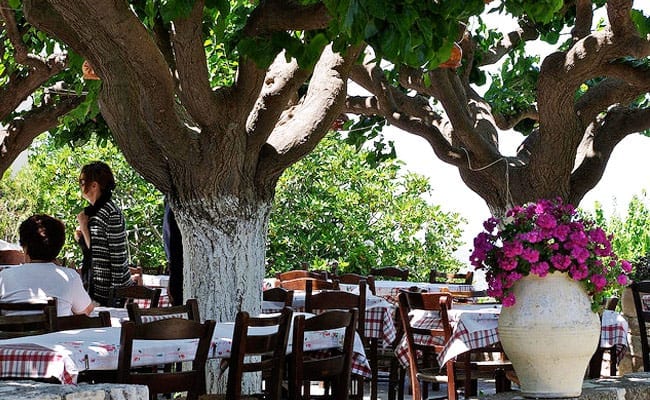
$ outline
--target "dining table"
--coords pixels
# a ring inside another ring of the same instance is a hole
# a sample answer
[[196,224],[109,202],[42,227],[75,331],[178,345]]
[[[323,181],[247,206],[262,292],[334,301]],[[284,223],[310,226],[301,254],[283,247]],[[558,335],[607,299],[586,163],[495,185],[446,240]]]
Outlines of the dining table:
[[[447,312],[452,330],[452,334],[441,352],[437,355],[439,365],[443,365],[448,361],[461,354],[471,350],[488,347],[499,343],[498,330],[498,320],[501,309],[501,304],[456,304]],[[599,345],[604,348],[616,347],[617,361],[621,361],[628,347],[628,323],[620,313],[609,310],[604,310],[602,315],[601,334]],[[414,310],[411,314],[411,325],[415,327],[432,329],[442,327],[442,322],[437,311]],[[403,366],[408,367],[408,350],[406,340],[404,337],[396,346],[395,354]],[[414,339],[417,343],[425,345],[433,345],[431,337],[415,335]]]
[[[48,378],[53,377],[66,384],[75,384],[80,372],[88,370],[117,370],[121,328],[113,327],[94,328],[54,332],[41,335],[0,340],[0,378]],[[136,367],[190,361],[194,358],[198,339],[187,340],[160,340],[134,341],[132,365]],[[234,322],[221,322],[216,324],[208,357],[212,359],[225,359],[230,357],[234,326]],[[344,333],[340,330],[305,333],[305,349],[316,350],[333,348],[342,346]],[[360,337],[356,334],[353,352],[352,373],[370,378],[370,369]],[[251,328],[251,335],[262,334],[272,327]],[[302,313],[294,313],[294,315],[304,315],[308,318],[314,314]],[[291,353],[291,337],[286,351]]]
[[[169,277],[168,275],[164,275],[142,274],[142,285],[146,287],[155,289],[157,288],[161,289],[158,306],[161,307],[166,307],[171,306],[171,302],[168,293]],[[150,303],[149,299],[135,299],[135,301],[140,307],[145,308],[149,307]]]

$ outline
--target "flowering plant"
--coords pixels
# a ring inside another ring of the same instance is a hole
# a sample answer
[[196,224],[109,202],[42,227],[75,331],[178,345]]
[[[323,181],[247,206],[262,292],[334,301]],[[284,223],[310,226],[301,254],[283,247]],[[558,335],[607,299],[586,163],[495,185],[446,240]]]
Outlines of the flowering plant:
[[522,206],[515,207],[508,211],[504,219],[490,218],[484,222],[485,231],[478,234],[474,241],[474,249],[470,257],[471,264],[477,269],[485,269],[489,288],[487,292],[490,296],[500,299],[505,307],[514,305],[516,300],[511,290],[514,283],[526,275],[532,274],[542,277],[555,271],[565,272],[573,279],[581,282],[592,297],[592,309],[598,310],[608,292],[615,288],[628,284],[628,274],[633,267],[627,260],[620,260],[612,250],[610,239],[603,230],[592,221],[579,215],[574,207],[558,200],[542,200]]

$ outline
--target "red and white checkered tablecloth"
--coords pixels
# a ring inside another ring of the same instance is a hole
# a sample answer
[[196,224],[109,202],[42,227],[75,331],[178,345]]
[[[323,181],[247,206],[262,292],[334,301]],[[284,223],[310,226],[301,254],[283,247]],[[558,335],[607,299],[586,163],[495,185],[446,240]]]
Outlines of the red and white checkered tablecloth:
[[48,378],[53,377],[66,384],[72,384],[76,380],[72,377],[77,375],[76,368],[72,360],[56,351],[36,344],[27,343],[25,344],[8,344],[0,345],[0,376],[4,378]]
[[[454,309],[449,311],[450,320],[453,330],[451,338],[443,350],[437,357],[440,365],[461,354],[472,349],[487,347],[498,343],[498,310],[487,310],[486,312]],[[628,346],[627,336],[628,328],[627,321],[619,314],[613,311],[605,310],[602,318],[600,347],[616,347],[619,362],[624,356]],[[410,323],[415,327],[434,329],[441,326],[441,321],[435,312],[415,314]],[[408,366],[407,346],[405,338],[396,347],[395,353],[402,365]],[[417,343],[425,345],[433,345],[435,340],[430,337],[417,335],[413,338]]]

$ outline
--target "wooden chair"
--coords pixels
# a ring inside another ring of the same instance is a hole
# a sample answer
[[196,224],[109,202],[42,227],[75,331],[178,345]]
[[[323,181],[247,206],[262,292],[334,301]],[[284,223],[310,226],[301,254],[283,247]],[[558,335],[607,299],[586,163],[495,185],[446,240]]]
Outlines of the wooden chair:
[[431,269],[429,276],[429,283],[439,283],[458,284],[471,285],[473,281],[473,271],[468,271],[465,273],[453,273],[439,272],[435,269]]
[[[309,399],[308,385],[310,381],[326,381],[332,385],[333,392],[330,398],[336,400],[347,400],[351,371],[354,339],[354,335],[357,324],[357,309],[347,310],[328,310],[307,320],[303,314],[294,318],[293,332],[292,353],[289,357],[289,400]],[[324,357],[322,352],[304,351],[304,338],[306,332],[331,330],[345,328],[342,349],[332,349]],[[305,397],[301,397],[303,387],[305,391]]]
[[290,290],[280,287],[276,287],[262,291],[263,301],[267,301],[280,303],[284,303],[284,306],[291,307],[293,302],[293,297],[294,291]]
[[135,303],[127,304],[127,309],[130,321],[140,324],[162,319],[177,318],[187,319],[200,322],[200,318],[197,299],[188,299],[185,305],[168,307],[146,308],[141,308]]
[[[235,323],[231,353],[228,363],[227,391],[225,395],[210,395],[202,396],[201,399],[220,400],[233,400],[256,399],[262,397],[267,400],[281,400],[282,382],[285,370],[287,345],[293,312],[289,307],[285,307],[279,316],[273,317],[254,318],[244,311],[240,311],[237,315]],[[242,396],[241,389],[242,377],[244,373],[261,372],[264,380],[264,393]],[[250,335],[250,330],[259,327],[277,327],[273,331],[266,334],[256,333]]]
[[392,280],[407,281],[409,276],[409,270],[404,268],[394,267],[383,267],[379,268],[375,268],[371,269],[369,274],[374,276],[376,279],[380,278],[386,280]]
[[647,323],[650,323],[650,309],[648,301],[650,294],[650,280],[631,283],[630,287],[632,291],[634,300],[641,340],[641,350],[642,354],[644,371],[650,372],[650,346],[648,338]]
[[[407,344],[412,397],[413,400],[423,400],[421,382],[437,384],[447,383],[447,394],[444,398],[451,400],[457,400],[455,372],[452,359],[441,369],[436,360],[436,354],[443,350],[444,344],[451,336],[452,330],[447,318],[447,311],[452,305],[452,296],[436,293],[426,293],[402,291],[398,296],[400,317]],[[411,325],[411,313],[415,310],[438,311],[442,322],[439,327],[432,329],[417,328]],[[416,334],[420,336],[422,340],[415,341]],[[429,345],[420,344],[429,341]]]
[[146,300],[149,302],[149,307],[152,308],[158,307],[161,292],[161,288],[149,288],[144,286],[132,285],[133,286],[117,287],[111,288],[109,292],[109,305],[112,307],[123,307],[127,304],[133,303],[135,299]]
[[375,282],[374,276],[370,275],[366,276],[360,274],[352,273],[347,273],[333,277],[340,283],[338,284],[343,284],[358,285],[361,280],[365,280],[368,290],[374,295],[376,295],[376,291]]
[[96,317],[91,317],[84,314],[67,316],[61,316],[56,318],[54,326],[54,331],[73,330],[91,328],[111,327],[111,317],[109,311],[100,311]]
[[[46,302],[20,302],[16,303],[0,302],[0,339],[4,339],[42,334],[54,331],[55,321],[57,317],[57,303],[56,299],[50,299]],[[2,315],[6,313],[10,315]]]
[[[366,281],[362,279],[359,283],[359,294],[338,290],[330,291],[326,290],[315,293],[307,291],[305,299],[305,311],[309,313],[318,313],[329,310],[347,310],[356,309],[358,313],[356,330],[364,344],[368,343],[365,337],[365,319],[366,297]],[[364,378],[355,376],[351,378],[353,385],[354,398],[363,399],[364,383]],[[372,355],[368,355],[370,361],[373,356],[376,361],[376,354]]]
[[308,291],[310,287],[312,290],[339,290],[339,285],[338,281],[331,281],[313,278],[298,278],[294,279],[282,281],[279,286],[288,290],[295,290]]
[[319,271],[297,270],[289,270],[291,271],[280,272],[276,274],[276,278],[281,281],[291,280],[299,278],[310,278],[326,280],[328,279],[328,275],[327,271]]
[[[205,367],[213,333],[216,324],[214,320],[208,320],[202,324],[196,321],[181,319],[165,319],[143,324],[139,324],[129,321],[122,324],[121,332],[117,379],[119,383],[148,385],[150,394],[150,400],[156,399],[159,393],[187,392],[187,400],[197,400],[200,395],[206,393],[205,382]],[[181,371],[169,371],[157,369],[152,369],[132,368],[133,346],[134,340],[175,340],[178,339],[199,339],[196,353],[190,369]]]

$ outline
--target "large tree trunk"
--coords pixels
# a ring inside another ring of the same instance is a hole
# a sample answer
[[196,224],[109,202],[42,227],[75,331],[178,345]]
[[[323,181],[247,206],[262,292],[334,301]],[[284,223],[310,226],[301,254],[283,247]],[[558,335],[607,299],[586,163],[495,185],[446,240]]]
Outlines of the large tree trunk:
[[[198,201],[186,202],[173,199],[172,203],[183,238],[184,256],[184,265],[189,267],[184,268],[184,298],[197,298],[202,319],[213,319],[218,322],[234,321],[238,311],[245,310],[254,315],[261,313],[261,283],[264,276],[266,234],[271,206],[270,201],[252,201],[223,196],[214,198],[205,198]],[[225,379],[218,380],[218,364],[213,363],[213,368],[208,368],[208,392],[224,392]],[[250,381],[248,385],[256,384]]]

